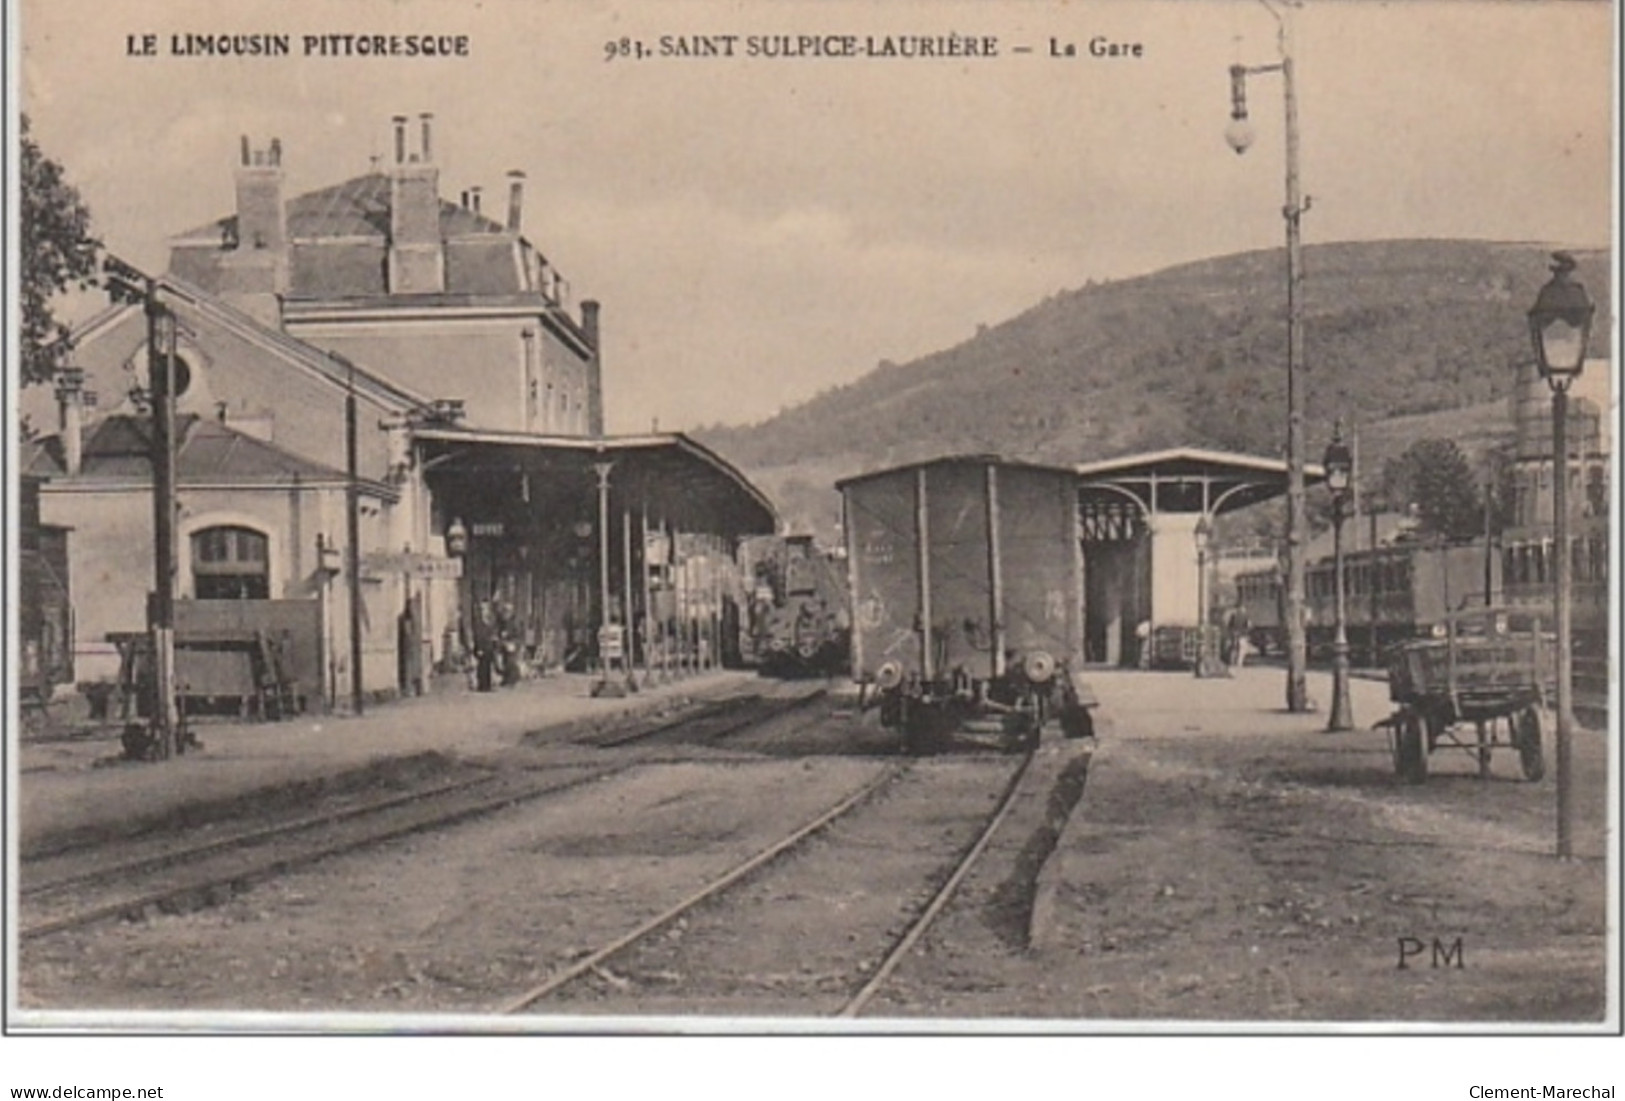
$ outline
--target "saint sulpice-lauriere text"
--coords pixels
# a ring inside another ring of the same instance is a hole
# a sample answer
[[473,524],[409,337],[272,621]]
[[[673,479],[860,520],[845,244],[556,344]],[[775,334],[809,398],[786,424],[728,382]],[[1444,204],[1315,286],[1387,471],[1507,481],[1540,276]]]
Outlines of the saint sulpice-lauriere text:
[[998,36],[949,34],[941,35],[769,34],[689,34],[685,35],[661,35],[658,40],[658,56],[665,57],[793,59],[840,58],[889,58],[912,59],[937,58],[993,58],[999,55]]

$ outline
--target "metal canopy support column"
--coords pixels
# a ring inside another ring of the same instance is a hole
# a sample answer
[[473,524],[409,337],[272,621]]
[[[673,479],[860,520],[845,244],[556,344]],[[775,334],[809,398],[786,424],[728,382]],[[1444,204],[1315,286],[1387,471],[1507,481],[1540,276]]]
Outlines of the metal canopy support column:
[[688,670],[689,633],[688,628],[688,565],[686,557],[681,553],[682,543],[682,532],[674,527],[670,532],[674,597],[674,628],[672,640],[674,646],[675,672],[678,677],[686,676]]
[[[1071,511],[1072,518],[1071,533],[1073,556],[1073,574],[1072,579],[1073,609],[1068,613],[1077,617],[1076,629],[1072,636],[1079,640],[1077,652],[1072,656],[1080,662],[1085,659],[1088,647],[1086,641],[1088,608],[1083,541],[1083,527],[1080,509],[1074,507]],[[1064,492],[1074,492],[1069,489]]]
[[642,627],[643,657],[643,677],[645,685],[653,683],[653,650],[655,646],[654,629],[656,621],[651,585],[649,554],[649,523],[647,495],[645,491],[640,510],[640,577],[643,607]]
[[622,517],[623,549],[622,604],[622,620],[625,642],[623,665],[627,687],[634,691],[638,688],[633,663],[637,645],[638,635],[636,624],[633,589],[632,514],[628,507],[623,509]]
[[610,579],[611,536],[610,529],[610,473],[614,464],[608,461],[599,461],[592,465],[597,478],[598,502],[599,586],[599,623],[597,637],[599,678],[592,688],[592,695],[603,697],[618,697],[624,695],[625,686],[611,677],[610,663],[619,642],[611,624],[612,602]]
[[680,672],[676,667],[676,625],[678,613],[678,592],[679,574],[676,564],[677,557],[675,536],[667,520],[662,516],[660,526],[666,573],[666,581],[671,612],[670,617],[662,616],[660,631],[662,645],[661,652],[662,676],[669,681]]
[[721,669],[722,645],[722,610],[721,606],[722,590],[721,561],[722,542],[718,535],[708,535],[709,552],[707,557],[709,578],[710,605],[708,618],[711,634],[710,656],[712,671]]

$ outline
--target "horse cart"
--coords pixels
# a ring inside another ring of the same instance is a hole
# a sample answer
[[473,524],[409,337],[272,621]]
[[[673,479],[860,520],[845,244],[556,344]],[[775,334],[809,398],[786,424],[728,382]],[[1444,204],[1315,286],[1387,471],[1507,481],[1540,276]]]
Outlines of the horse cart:
[[1480,776],[1489,776],[1494,748],[1508,748],[1516,753],[1523,778],[1537,782],[1544,774],[1541,710],[1555,689],[1556,637],[1542,629],[1542,616],[1530,608],[1484,607],[1447,615],[1430,637],[1399,644],[1389,652],[1389,696],[1398,708],[1378,725],[1388,729],[1396,774],[1409,784],[1426,780],[1429,754],[1442,747],[1463,750],[1477,761]]

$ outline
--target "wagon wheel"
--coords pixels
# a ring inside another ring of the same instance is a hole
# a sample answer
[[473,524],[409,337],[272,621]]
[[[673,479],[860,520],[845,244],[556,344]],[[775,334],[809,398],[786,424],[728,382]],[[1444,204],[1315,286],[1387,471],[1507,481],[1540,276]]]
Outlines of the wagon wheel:
[[1511,719],[1513,745],[1518,751],[1523,774],[1527,781],[1537,782],[1544,777],[1544,760],[1541,736],[1541,724],[1538,710],[1533,706],[1528,706]]
[[1396,774],[1407,783],[1419,784],[1425,781],[1427,773],[1427,752],[1424,741],[1422,718],[1413,712],[1406,711],[1401,717],[1395,731],[1395,744],[1394,753]]
[[1475,722],[1476,732],[1476,742],[1475,753],[1478,765],[1478,771],[1480,778],[1488,778],[1491,768],[1493,740],[1490,725],[1494,720],[1479,719]]

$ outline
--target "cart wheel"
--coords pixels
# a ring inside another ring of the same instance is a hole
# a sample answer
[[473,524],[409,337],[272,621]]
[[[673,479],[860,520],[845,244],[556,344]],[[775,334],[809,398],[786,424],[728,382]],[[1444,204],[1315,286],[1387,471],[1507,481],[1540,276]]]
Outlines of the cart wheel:
[[1406,713],[1402,717],[1396,730],[1395,741],[1395,765],[1397,775],[1404,781],[1411,784],[1419,784],[1425,781],[1427,773],[1427,752],[1424,741],[1422,718],[1412,713]]
[[1531,706],[1524,709],[1512,721],[1512,736],[1514,744],[1518,751],[1524,778],[1531,782],[1537,782],[1544,777],[1544,761],[1540,718],[1537,709]]

